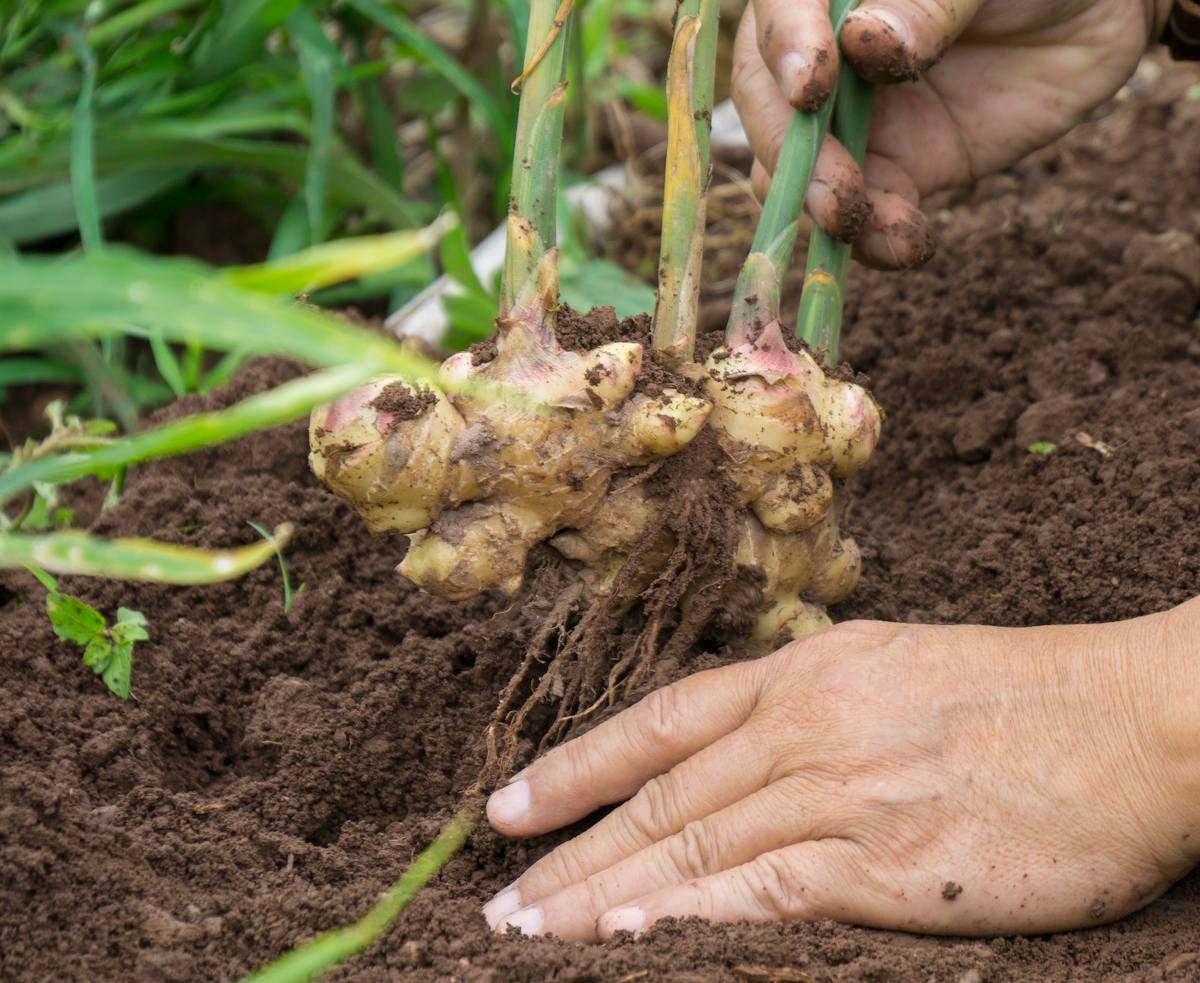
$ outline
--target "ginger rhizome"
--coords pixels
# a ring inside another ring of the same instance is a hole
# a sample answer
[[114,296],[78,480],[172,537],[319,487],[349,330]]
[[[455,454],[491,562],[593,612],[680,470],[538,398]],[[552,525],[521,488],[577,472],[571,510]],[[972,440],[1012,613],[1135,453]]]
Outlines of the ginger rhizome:
[[536,295],[521,299],[497,330],[496,357],[476,367],[468,351],[449,357],[440,369],[446,379],[472,379],[502,384],[524,397],[524,404],[480,396],[449,396],[436,387],[412,388],[398,378],[382,378],[313,413],[310,462],[316,477],[355,506],[372,531],[410,533],[409,549],[397,570],[421,588],[448,599],[463,599],[493,587],[513,596],[521,588],[528,550],[564,529],[585,529],[591,524],[616,471],[642,465],[678,452],[701,430],[712,408],[705,400],[669,390],[653,397],[634,391],[645,354],[642,345],[616,341],[582,353],[562,350],[554,334],[552,306],[558,297],[553,250],[542,261]]

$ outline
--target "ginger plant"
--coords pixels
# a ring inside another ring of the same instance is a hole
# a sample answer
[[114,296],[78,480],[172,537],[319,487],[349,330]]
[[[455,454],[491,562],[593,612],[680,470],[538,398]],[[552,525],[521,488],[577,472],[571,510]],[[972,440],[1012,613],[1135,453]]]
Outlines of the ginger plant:
[[[663,243],[650,347],[624,337],[582,352],[560,345],[556,235],[557,172],[566,93],[563,80],[569,3],[533,0],[526,51],[495,354],[458,353],[441,364],[440,385],[419,385],[386,375],[312,413],[310,463],[319,480],[352,503],[372,530],[405,533],[410,544],[397,570],[418,587],[453,600],[491,589],[553,600],[540,628],[531,633],[526,659],[502,694],[490,735],[489,781],[509,770],[529,713],[541,702],[558,705],[541,743],[557,740],[578,720],[647,679],[658,656],[683,654],[708,631],[760,648],[828,626],[825,607],[846,597],[859,576],[859,550],[838,529],[839,481],[864,466],[879,436],[881,412],[864,388],[827,375],[809,350],[789,345],[779,317],[780,285],[789,265],[815,157],[834,107],[795,117],[738,286],[724,342],[698,364],[695,352],[718,0],[688,0],[679,7],[668,72],[669,125]],[[525,399],[495,403],[460,382],[500,383]],[[832,355],[838,325],[832,321],[821,343]],[[834,0],[831,11],[839,27],[849,0]],[[828,247],[844,277],[844,249]],[[530,563],[533,551],[553,562]],[[840,292],[824,306],[840,309]]]
[[[398,570],[420,587],[452,599],[490,588],[527,592],[536,617],[523,661],[501,694],[488,735],[488,761],[453,820],[360,921],[320,936],[254,974],[256,983],[305,981],[360,951],[386,930],[415,894],[464,843],[481,815],[481,790],[509,773],[529,714],[543,701],[559,708],[540,741],[555,741],[575,722],[646,677],[657,655],[683,654],[704,630],[725,630],[759,645],[803,635],[829,623],[823,607],[846,596],[859,575],[859,551],[838,529],[839,481],[864,465],[879,438],[881,411],[862,387],[827,376],[810,349],[792,350],[779,320],[780,287],[793,250],[805,191],[833,107],[795,116],[737,291],[723,346],[694,361],[718,0],[686,0],[679,6],[668,74],[669,130],[663,242],[651,348],[625,338],[580,353],[558,342],[554,179],[562,130],[564,23],[570,0],[532,0],[500,315],[492,358],[458,354],[442,363],[441,380],[499,382],[526,395],[522,402],[486,403],[472,387],[417,384],[387,375],[312,413],[310,465],[321,480],[352,503],[372,529],[407,532],[411,544]],[[834,364],[848,249],[814,231],[800,324],[806,341]],[[838,107],[843,141],[861,159],[870,94],[861,84]],[[838,27],[851,2],[834,0],[830,10]],[[535,550],[549,562],[527,563]]]

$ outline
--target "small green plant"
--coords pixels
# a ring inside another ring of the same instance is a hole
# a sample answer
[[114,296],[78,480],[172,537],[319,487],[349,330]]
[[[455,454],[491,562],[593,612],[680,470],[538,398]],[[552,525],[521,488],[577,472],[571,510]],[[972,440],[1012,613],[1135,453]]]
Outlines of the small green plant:
[[56,579],[38,567],[29,570],[47,589],[46,608],[48,617],[58,638],[75,643],[83,649],[83,663],[99,675],[110,691],[123,700],[129,698],[131,682],[134,644],[148,639],[147,620],[140,612],[122,607],[118,608],[116,623],[110,626],[103,614],[84,602],[60,591]]
[[[294,597],[287,565],[281,548],[277,548],[275,552],[277,557],[282,579],[284,599],[284,614],[291,612]],[[257,522],[248,521],[248,525],[267,541],[274,542],[272,534]],[[296,596],[302,592],[305,586],[302,582],[295,591]]]
[[1039,441],[1029,445],[1027,449],[1029,453],[1041,455],[1049,455],[1053,453],[1057,450],[1057,444],[1053,442]]

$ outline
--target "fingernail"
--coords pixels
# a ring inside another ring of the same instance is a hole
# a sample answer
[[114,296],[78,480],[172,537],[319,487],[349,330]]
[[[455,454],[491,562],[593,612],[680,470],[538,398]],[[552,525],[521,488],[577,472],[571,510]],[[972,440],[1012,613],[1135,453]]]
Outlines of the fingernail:
[[818,179],[812,179],[806,192],[806,204],[810,213],[820,222],[828,215],[836,214],[838,204],[837,199],[833,191],[826,182]]
[[607,939],[618,932],[628,932],[637,935],[644,929],[646,918],[644,910],[636,906],[630,906],[612,910],[601,916],[599,923],[600,934]]
[[813,66],[809,58],[797,51],[789,51],[782,56],[779,63],[780,85],[791,104],[796,108],[811,112],[819,108],[827,94],[819,83],[813,76]]
[[912,41],[912,35],[905,20],[892,11],[884,9],[872,9],[862,14],[874,18],[899,41],[906,46],[910,46]]
[[495,931],[501,934],[505,933],[511,928],[517,928],[525,936],[535,936],[540,934],[544,920],[544,916],[540,906],[535,905],[527,908],[520,910],[504,919],[496,926]]
[[503,890],[496,895],[482,907],[482,913],[490,928],[494,930],[500,920],[519,910],[522,906],[518,889],[514,887],[510,887]]
[[493,793],[489,798],[486,809],[489,821],[494,824],[511,825],[519,823],[528,813],[530,802],[530,787],[526,780],[517,780]]

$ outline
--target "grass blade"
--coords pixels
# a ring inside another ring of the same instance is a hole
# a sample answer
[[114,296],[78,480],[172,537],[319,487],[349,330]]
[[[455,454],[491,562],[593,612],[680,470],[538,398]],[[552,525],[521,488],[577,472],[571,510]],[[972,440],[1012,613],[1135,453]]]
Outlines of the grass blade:
[[463,845],[478,821],[481,809],[473,800],[455,815],[432,844],[416,858],[402,876],[358,922],[327,933],[293,950],[245,979],[242,983],[306,983],[361,951],[382,935],[408,905],[417,893],[449,860]]
[[515,137],[513,128],[508,117],[495,98],[459,61],[423,34],[414,22],[397,11],[383,6],[373,0],[347,0],[349,6],[397,37],[428,67],[446,79],[473,105],[485,115],[499,143],[499,155],[502,159],[511,155]]
[[302,5],[288,19],[287,24],[299,50],[302,73],[310,104],[311,114],[309,146],[306,160],[303,192],[307,211],[310,245],[319,242],[324,238],[324,220],[325,192],[333,141],[335,86],[334,82],[335,66],[340,65],[340,56],[323,32],[320,24],[310,11]]
[[275,294],[309,292],[334,284],[403,266],[432,249],[444,235],[458,226],[457,216],[448,211],[424,229],[374,236],[366,236],[334,241],[265,263],[223,270],[222,275],[233,284],[252,291]]
[[[284,614],[290,613],[293,605],[293,594],[289,574],[282,550],[277,548],[276,554],[281,575],[284,597]],[[248,525],[252,528],[265,540],[272,540],[271,534],[259,523],[252,521],[248,521]],[[303,589],[303,583],[300,588]]]
[[437,365],[409,351],[390,338],[277,298],[252,293],[214,275],[212,269],[194,261],[146,257],[115,246],[96,256],[76,256],[60,261],[28,256],[0,264],[0,352],[43,347],[54,342],[109,335],[124,331],[145,336],[155,332],[172,341],[225,350],[240,349],[247,353],[283,355],[320,367],[350,363],[373,366],[377,373],[395,372],[414,380],[435,380]]
[[371,151],[371,158],[376,172],[398,192],[404,188],[405,166],[397,148],[396,116],[388,105],[384,90],[377,77],[359,80],[358,91]]
[[197,83],[205,83],[228,75],[262,55],[264,43],[271,32],[279,28],[300,4],[301,0],[235,0],[221,3],[221,12],[211,30],[204,38],[197,51],[193,69]]
[[113,40],[122,38],[154,20],[180,9],[195,5],[197,0],[145,0],[96,24],[87,31],[87,40],[95,47]]
[[25,357],[21,358],[10,358],[0,361],[0,388],[15,385],[43,383],[78,383],[82,378],[82,374],[78,367],[63,361],[44,358]]
[[[163,167],[211,167],[248,168],[269,172],[300,184],[305,180],[307,150],[302,146],[264,140],[217,137],[199,137],[166,125],[131,128],[120,133],[101,134],[96,146],[96,164],[102,174],[120,172],[143,166],[150,158]],[[424,224],[430,214],[420,204],[408,201],[346,150],[340,149],[331,157],[327,188],[330,202],[365,209],[396,228],[410,228]],[[63,145],[40,147],[13,144],[0,166],[0,196],[52,183],[69,177],[69,155]]]
[[174,352],[161,336],[153,333],[149,336],[149,341],[156,366],[160,374],[171,389],[176,398],[181,398],[187,393],[188,389],[180,364]]
[[[80,229],[74,184],[68,180],[17,194],[0,203],[0,237],[18,245],[34,242]],[[193,172],[189,167],[156,168],[139,168],[98,178],[94,185],[99,218],[103,219],[131,209],[182,183]]]
[[124,538],[105,541],[77,531],[62,532],[41,536],[0,533],[0,567],[35,567],[55,573],[178,584],[201,584],[218,582],[238,577],[272,557],[290,537],[293,528],[284,523],[269,540],[234,549],[210,551],[162,543],[151,540]]
[[250,397],[225,409],[195,414],[124,438],[92,451],[37,458],[0,475],[0,505],[36,483],[63,484],[90,475],[110,473],[124,466],[161,458],[180,455],[226,443],[252,433],[282,424],[306,415],[315,406],[333,399],[378,374],[374,366],[367,364],[353,364],[329,369],[282,384],[274,389]]
[[83,68],[83,82],[75,107],[70,142],[70,172],[80,234],[85,250],[101,249],[103,244],[97,199],[93,138],[92,102],[96,89],[97,64],[94,54],[80,31],[73,29],[67,32],[76,50]]

